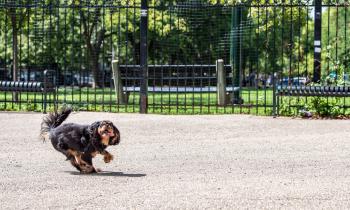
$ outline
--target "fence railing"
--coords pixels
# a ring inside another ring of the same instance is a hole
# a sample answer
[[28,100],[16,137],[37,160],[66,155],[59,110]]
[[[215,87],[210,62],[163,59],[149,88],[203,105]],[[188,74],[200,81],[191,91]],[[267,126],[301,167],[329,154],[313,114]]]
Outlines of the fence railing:
[[[238,5],[228,1],[206,1],[202,0],[188,1],[81,1],[37,0],[19,1],[1,0],[0,5],[0,81],[43,81],[43,70],[54,70],[56,74],[57,93],[55,97],[47,100],[52,109],[54,104],[70,104],[77,109],[92,111],[195,114],[200,113],[248,113],[268,115],[274,114],[278,105],[280,114],[289,115],[296,114],[301,110],[309,109],[318,111],[322,108],[336,111],[340,114],[349,114],[349,99],[345,97],[312,97],[308,96],[276,97],[276,93],[281,86],[346,86],[350,85],[349,74],[349,9],[347,1],[285,1],[263,2],[248,1]],[[21,92],[16,94],[4,91],[0,93],[0,110],[20,110],[41,111],[43,107],[43,95],[38,93]],[[224,95],[218,96],[218,76],[216,63],[219,58],[223,60],[225,91]],[[112,60],[118,60],[118,76],[113,76]],[[114,84],[122,85],[118,90]],[[316,104],[325,104],[321,108]],[[123,94],[123,101],[118,95]]]

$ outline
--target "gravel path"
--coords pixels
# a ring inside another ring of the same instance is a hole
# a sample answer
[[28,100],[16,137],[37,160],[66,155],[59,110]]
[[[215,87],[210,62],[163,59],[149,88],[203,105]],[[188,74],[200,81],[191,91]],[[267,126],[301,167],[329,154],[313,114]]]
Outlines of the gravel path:
[[66,122],[86,123],[104,119],[112,120],[121,132],[121,145],[107,149],[115,156],[115,160],[108,164],[103,163],[101,155],[94,159],[95,165],[104,171],[98,175],[79,175],[61,154],[55,151],[50,142],[43,143],[38,138],[42,114],[38,113],[9,113],[1,112],[0,117],[1,132],[0,137],[0,201],[1,209],[187,209],[278,209],[282,208],[299,209],[350,209],[350,139],[349,120],[307,120],[283,118],[260,117],[244,115],[182,116],[99,113],[73,113]]

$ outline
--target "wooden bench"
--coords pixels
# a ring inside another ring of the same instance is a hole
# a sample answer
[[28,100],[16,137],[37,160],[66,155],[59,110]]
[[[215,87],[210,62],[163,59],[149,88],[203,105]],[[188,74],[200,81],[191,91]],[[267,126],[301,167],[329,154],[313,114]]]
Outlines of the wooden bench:
[[33,81],[28,82],[20,81],[0,81],[0,91],[11,92],[38,92],[43,93],[43,113],[46,113],[47,103],[47,96],[49,93],[53,93],[54,97],[54,101],[56,97],[56,88],[54,75],[54,71],[45,70],[44,73],[44,80],[43,82]]

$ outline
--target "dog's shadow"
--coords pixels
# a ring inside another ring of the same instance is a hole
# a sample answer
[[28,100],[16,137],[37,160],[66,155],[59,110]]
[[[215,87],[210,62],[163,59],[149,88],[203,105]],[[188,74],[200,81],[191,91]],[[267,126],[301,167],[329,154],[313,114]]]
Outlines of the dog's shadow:
[[141,174],[135,173],[137,174],[131,174],[120,172],[107,171],[103,171],[96,173],[87,174],[81,173],[77,171],[67,171],[66,172],[71,174],[72,175],[92,176],[106,176],[123,177],[143,177],[147,175],[145,174]]

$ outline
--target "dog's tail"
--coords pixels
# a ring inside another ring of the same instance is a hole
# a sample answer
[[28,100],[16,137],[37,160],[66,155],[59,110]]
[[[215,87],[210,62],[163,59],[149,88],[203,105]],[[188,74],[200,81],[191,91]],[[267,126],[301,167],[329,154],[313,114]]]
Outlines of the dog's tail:
[[43,141],[45,141],[47,137],[50,130],[57,127],[63,123],[67,118],[72,111],[73,110],[69,107],[63,107],[59,112],[55,111],[56,112],[50,112],[48,115],[43,118],[43,122],[41,124],[40,136]]

